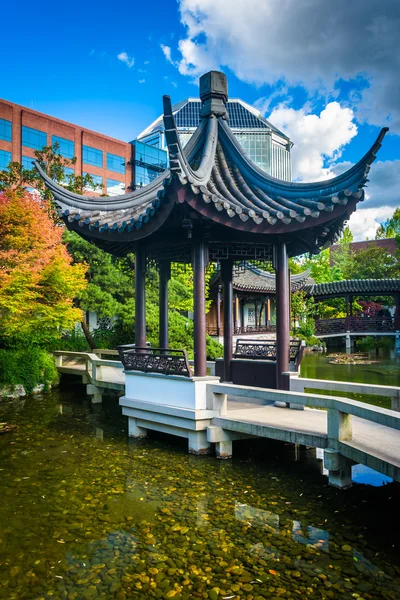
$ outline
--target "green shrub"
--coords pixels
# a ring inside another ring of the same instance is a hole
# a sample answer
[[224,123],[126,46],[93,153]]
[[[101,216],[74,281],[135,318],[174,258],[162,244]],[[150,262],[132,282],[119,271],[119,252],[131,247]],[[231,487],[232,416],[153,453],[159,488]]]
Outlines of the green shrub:
[[50,349],[52,350],[61,350],[75,352],[89,352],[90,348],[85,336],[82,331],[74,329],[64,333],[61,339],[58,343],[56,347]]
[[379,336],[377,339],[372,336],[367,336],[360,339],[356,340],[356,349],[363,352],[367,352],[381,348],[389,349],[394,347],[394,338],[392,337]]
[[208,335],[207,334],[206,343],[207,360],[216,360],[214,359],[223,357],[223,345],[222,345],[217,341],[212,338]]
[[44,384],[46,388],[50,384],[55,384],[58,380],[58,374],[53,356],[47,352],[39,348],[31,347],[31,348],[12,350],[0,350],[0,385],[23,385],[27,393],[31,393],[34,388],[40,384]]

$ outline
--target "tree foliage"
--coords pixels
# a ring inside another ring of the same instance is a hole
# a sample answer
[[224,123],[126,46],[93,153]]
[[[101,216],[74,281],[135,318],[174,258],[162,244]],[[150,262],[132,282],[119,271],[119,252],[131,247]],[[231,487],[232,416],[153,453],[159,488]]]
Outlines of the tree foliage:
[[400,235],[400,208],[396,208],[391,218],[390,218],[385,222],[380,225],[377,229],[375,239],[379,239],[392,238],[396,237]]
[[[84,175],[66,174],[65,168],[72,168],[76,163],[76,157],[69,159],[64,158],[59,152],[59,145],[57,142],[50,146],[46,146],[39,150],[34,151],[35,158],[41,167],[54,181],[73,192],[82,193],[88,188],[94,190],[100,188],[94,182],[93,177],[88,174]],[[26,169],[20,162],[11,162],[6,169],[0,171],[0,192],[4,192],[8,190],[12,189],[16,195],[21,196],[25,195],[27,187],[32,187],[44,198],[52,203],[52,196],[49,190],[47,190],[43,181],[36,169]]]
[[49,216],[49,202],[36,200],[28,193],[21,195],[11,190],[0,196],[0,317],[1,335],[4,344],[13,345],[30,342],[43,344],[60,335],[62,328],[72,328],[76,322],[81,320],[81,311],[73,306],[73,296],[82,292],[86,286],[85,275],[86,268],[84,264],[72,265],[70,256],[61,241],[62,231]]

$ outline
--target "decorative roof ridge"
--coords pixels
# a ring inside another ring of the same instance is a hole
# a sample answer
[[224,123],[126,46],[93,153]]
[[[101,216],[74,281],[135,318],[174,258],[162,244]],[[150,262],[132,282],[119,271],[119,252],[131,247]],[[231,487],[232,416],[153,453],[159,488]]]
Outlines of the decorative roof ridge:
[[[172,112],[171,98],[168,96],[163,96],[163,102],[165,133],[168,149],[171,172],[177,174],[182,184],[189,183],[197,187],[207,185],[210,179],[212,170],[214,166],[216,149],[218,140],[218,123],[217,119],[214,115],[204,118],[194,134],[195,138],[188,150],[184,151],[181,144],[174,116]],[[199,167],[195,170],[191,167],[190,162],[201,147],[201,159]]]
[[362,293],[372,291],[377,294],[388,292],[388,288],[396,291],[400,291],[400,278],[384,278],[380,279],[350,279],[328,282],[314,283],[306,283],[305,290],[308,295],[315,295],[336,294],[351,293],[356,294],[357,292]]
[[142,188],[133,191],[129,193],[112,197],[104,197],[104,202],[101,196],[86,196],[72,192],[63,187],[50,178],[37,161],[33,161],[35,166],[46,186],[54,196],[56,203],[63,207],[67,206],[84,210],[92,210],[111,211],[129,208],[142,205],[153,200],[155,196],[162,197],[164,193],[164,188],[169,180],[171,174],[169,170],[164,171],[150,184]]
[[[264,270],[246,261],[241,264],[247,270],[249,270],[258,275],[266,278],[275,280],[276,276],[275,274]],[[290,274],[290,278],[293,283],[298,282],[309,277],[311,271],[311,267],[306,269],[306,270],[296,274]]]
[[[324,194],[329,195],[342,190],[349,189],[356,187],[358,191],[364,186],[367,181],[366,177],[370,166],[376,158],[376,155],[382,144],[383,139],[389,129],[388,127],[382,128],[374,143],[361,160],[345,172],[333,178],[323,181],[307,183],[288,182],[276,178],[268,174],[251,161],[235,137],[226,121],[219,119],[220,133],[221,142],[230,156],[240,160],[242,166],[246,170],[249,177],[253,179],[258,185],[263,184],[268,189],[278,192],[285,193],[287,197],[300,198],[304,194],[306,197],[313,193],[318,192],[321,197]],[[360,183],[357,179],[358,174],[358,180],[362,170],[364,177]],[[352,191],[357,192],[354,188]]]

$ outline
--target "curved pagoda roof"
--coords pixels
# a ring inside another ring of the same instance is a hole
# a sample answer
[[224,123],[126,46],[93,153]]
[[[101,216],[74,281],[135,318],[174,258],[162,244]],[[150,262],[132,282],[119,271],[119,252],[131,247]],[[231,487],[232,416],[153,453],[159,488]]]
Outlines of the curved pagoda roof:
[[[287,242],[289,255],[294,256],[307,252],[314,253],[334,242],[357,204],[364,199],[364,189],[370,167],[375,158],[387,129],[382,129],[376,141],[362,159],[346,172],[332,179],[311,183],[288,182],[271,177],[252,162],[241,147],[230,129],[226,107],[227,97],[226,76],[218,72],[210,72],[200,78],[200,95],[202,102],[201,123],[183,150],[181,146],[169,96],[163,97],[165,131],[169,157],[169,168],[149,185],[126,194],[114,197],[90,197],[70,192],[53,181],[35,164],[59,208],[59,213],[68,227],[111,253],[122,255],[135,250],[138,241],[150,249],[156,246],[164,257],[167,249],[172,260],[190,261],[190,236],[201,235],[207,242],[212,259],[223,258],[235,247],[230,255],[237,259],[272,258],[272,245],[278,242]],[[180,250],[173,253],[171,248],[179,246]]]
[[[242,292],[268,294],[276,294],[276,278],[275,274],[267,271],[248,263],[244,263],[234,270],[233,275],[233,288],[237,291]],[[310,276],[310,268],[300,274],[294,274],[290,276],[291,292],[295,292],[300,290],[315,283]],[[220,271],[211,283],[212,286],[220,281]]]
[[389,278],[387,279],[355,279],[316,284],[315,282],[309,282],[305,285],[304,290],[307,294],[317,299],[321,299],[331,297],[343,296],[347,294],[358,295],[385,295],[400,292],[400,279]]

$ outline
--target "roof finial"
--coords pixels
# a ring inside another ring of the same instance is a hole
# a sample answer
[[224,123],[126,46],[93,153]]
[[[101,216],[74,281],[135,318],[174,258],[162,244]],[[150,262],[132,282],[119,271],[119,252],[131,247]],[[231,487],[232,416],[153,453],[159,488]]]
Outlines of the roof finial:
[[228,87],[226,77],[224,73],[216,71],[211,71],[200,77],[200,97],[202,101],[202,107],[200,113],[200,117],[209,117],[211,114],[227,118],[226,104],[228,100]]

